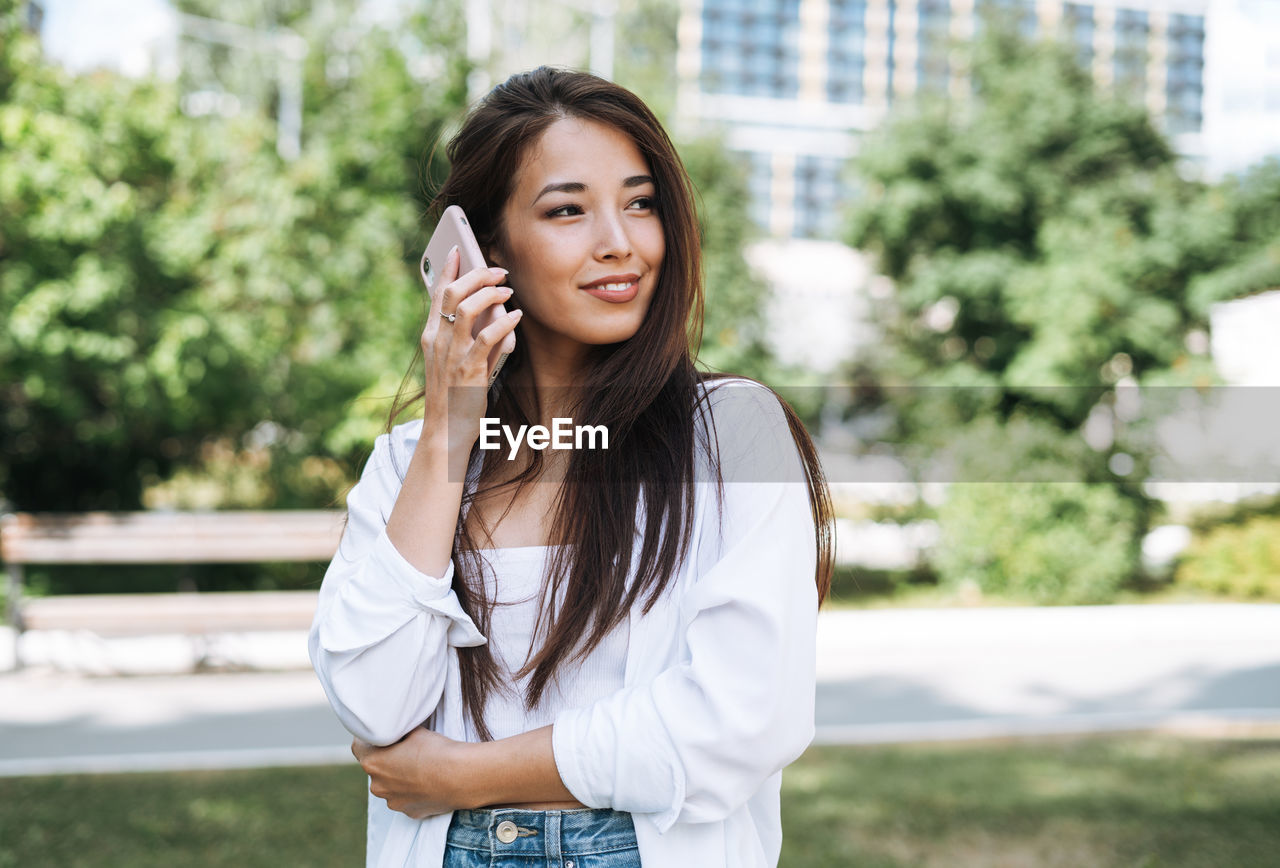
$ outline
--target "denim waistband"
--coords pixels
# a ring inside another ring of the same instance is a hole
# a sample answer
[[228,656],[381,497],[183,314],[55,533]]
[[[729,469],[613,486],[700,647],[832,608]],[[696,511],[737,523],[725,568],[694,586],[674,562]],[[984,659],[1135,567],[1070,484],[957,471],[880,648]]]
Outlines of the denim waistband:
[[[533,855],[553,858],[604,853],[636,847],[637,843],[631,814],[608,809],[583,809],[542,811],[514,809],[455,810],[447,838],[448,845],[498,855]],[[504,823],[514,824],[516,836],[508,843],[501,839],[510,836],[511,828]]]

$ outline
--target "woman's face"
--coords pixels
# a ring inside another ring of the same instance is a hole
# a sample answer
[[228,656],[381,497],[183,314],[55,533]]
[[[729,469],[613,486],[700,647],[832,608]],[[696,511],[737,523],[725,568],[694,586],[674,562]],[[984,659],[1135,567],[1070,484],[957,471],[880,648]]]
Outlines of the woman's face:
[[568,358],[579,354],[584,346],[620,342],[633,336],[641,326],[652,299],[665,249],[662,225],[656,210],[654,181],[646,161],[630,137],[612,127],[588,120],[568,118],[555,121],[526,152],[503,212],[501,240],[490,253],[491,262],[509,270],[509,281],[525,313],[520,326],[522,339]]

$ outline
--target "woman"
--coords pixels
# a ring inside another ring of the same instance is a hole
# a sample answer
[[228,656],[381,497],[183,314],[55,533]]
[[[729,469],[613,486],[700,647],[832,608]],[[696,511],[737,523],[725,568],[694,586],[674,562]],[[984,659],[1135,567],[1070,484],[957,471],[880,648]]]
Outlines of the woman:
[[[660,123],[634,94],[591,75],[543,68],[511,77],[482,100],[449,146],[451,172],[435,204],[462,206],[492,267],[458,275],[457,252],[450,254],[421,343],[425,376],[424,404],[422,420],[388,428],[348,498],[348,529],[324,581],[309,644],[313,663],[370,779],[368,865],[524,865],[533,857],[563,866],[760,866],[776,864],[780,847],[779,774],[812,740],[816,610],[831,580],[830,505],[811,441],[789,408],[762,385],[697,373],[690,348],[698,345],[702,298],[698,235],[690,182]],[[562,450],[482,449],[482,419],[496,419],[510,431],[559,419],[607,430],[609,443]],[[491,389],[489,358],[520,323],[516,346]],[[475,318],[500,302],[514,309],[471,338]]]

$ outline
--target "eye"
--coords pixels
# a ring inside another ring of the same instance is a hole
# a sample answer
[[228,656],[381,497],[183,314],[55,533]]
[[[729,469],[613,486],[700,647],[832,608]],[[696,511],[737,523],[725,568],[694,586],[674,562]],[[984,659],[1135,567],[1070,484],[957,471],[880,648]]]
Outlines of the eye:
[[568,204],[553,209],[545,213],[547,217],[574,216],[583,213],[581,208],[575,204]]
[[628,208],[634,210],[652,210],[654,206],[654,197],[650,196],[642,196],[634,200],[628,204]]

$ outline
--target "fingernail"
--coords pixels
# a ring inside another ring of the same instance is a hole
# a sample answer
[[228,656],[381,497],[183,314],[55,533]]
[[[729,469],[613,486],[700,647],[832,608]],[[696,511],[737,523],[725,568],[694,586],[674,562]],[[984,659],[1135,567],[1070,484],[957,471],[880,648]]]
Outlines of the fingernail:
[[513,291],[511,287],[507,286],[499,287],[501,294],[505,297],[509,297]]
[[452,258],[459,254],[459,248],[457,244],[451,247],[447,257]]
[[509,273],[506,269],[499,267],[490,267],[489,270],[496,275],[503,276]]
[[513,320],[518,320],[522,317],[523,313],[523,309],[518,309],[511,312],[507,315]]

